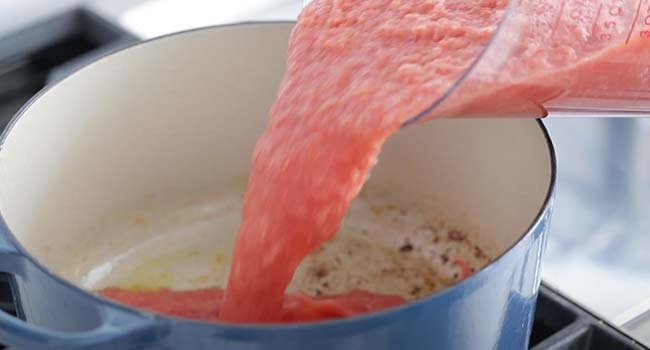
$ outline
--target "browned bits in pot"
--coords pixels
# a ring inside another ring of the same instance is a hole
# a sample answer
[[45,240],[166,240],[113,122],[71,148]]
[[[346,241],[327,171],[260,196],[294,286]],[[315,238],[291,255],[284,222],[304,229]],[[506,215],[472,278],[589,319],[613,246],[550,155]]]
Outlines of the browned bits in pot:
[[452,241],[463,241],[465,238],[465,234],[459,230],[455,229],[453,229],[448,232],[448,239]]
[[414,248],[412,244],[407,240],[400,246],[399,251],[403,253],[405,253],[413,251]]
[[323,278],[327,276],[329,272],[325,266],[319,266],[315,271],[315,276],[320,279],[321,278]]
[[[384,235],[369,227],[356,227],[339,235],[306,261],[306,265],[297,276],[295,290],[304,292],[312,296],[341,294],[354,289],[359,289],[388,294],[398,294],[408,300],[416,300],[457,282],[474,273],[487,263],[488,255],[476,246],[467,232],[460,227],[452,227],[425,219],[416,223],[406,215],[418,214],[411,209],[407,211],[385,205],[372,208],[371,215],[381,215],[377,220],[394,228],[399,235]],[[455,262],[456,257],[462,258],[467,264],[463,270]],[[391,223],[396,217],[400,224],[393,227]]]
[[476,246],[474,246],[474,257],[478,259],[484,259],[487,257],[480,247]]

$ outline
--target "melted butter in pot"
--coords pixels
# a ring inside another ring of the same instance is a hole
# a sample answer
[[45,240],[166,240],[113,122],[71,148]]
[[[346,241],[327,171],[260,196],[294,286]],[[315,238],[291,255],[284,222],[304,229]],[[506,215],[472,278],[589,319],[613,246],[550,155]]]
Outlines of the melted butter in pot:
[[[354,202],[337,236],[309,256],[297,270],[288,292],[302,292],[314,296],[345,293],[356,288],[383,294],[399,295],[409,300],[416,299],[455,283],[489,263],[489,256],[460,229],[447,227],[417,203],[399,207],[389,204],[377,193],[365,190]],[[116,287],[132,289],[167,288],[181,290],[226,286],[230,264],[230,255],[238,225],[242,202],[240,195],[223,195],[209,200],[198,201],[170,209],[148,211],[106,227],[104,236],[129,237],[132,243],[124,243],[117,247],[96,245],[99,256],[86,260],[93,262],[75,271],[79,284],[86,289],[97,290],[108,287]]]

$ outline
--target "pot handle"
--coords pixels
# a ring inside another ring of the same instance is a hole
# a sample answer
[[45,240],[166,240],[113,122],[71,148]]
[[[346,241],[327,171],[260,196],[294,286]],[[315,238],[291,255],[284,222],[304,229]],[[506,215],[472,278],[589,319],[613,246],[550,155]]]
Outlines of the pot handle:
[[[10,349],[36,349],[40,350],[79,349],[105,350],[112,349],[138,349],[153,342],[166,332],[165,323],[158,317],[98,301],[81,290],[51,274],[24,254],[13,236],[9,234],[4,222],[0,219],[0,272],[8,273],[14,276],[18,286],[20,300],[28,302],[22,307],[26,318],[39,319],[38,325],[24,321],[5,312],[0,311],[0,343],[10,345]],[[66,317],[74,317],[78,325],[96,325],[91,329],[80,331],[64,331],[51,329],[41,324],[51,325],[64,321]],[[37,300],[37,307],[55,307],[49,312],[30,312],[29,299]],[[59,305],[47,303],[48,299],[56,299]],[[25,301],[22,296],[29,296]]]

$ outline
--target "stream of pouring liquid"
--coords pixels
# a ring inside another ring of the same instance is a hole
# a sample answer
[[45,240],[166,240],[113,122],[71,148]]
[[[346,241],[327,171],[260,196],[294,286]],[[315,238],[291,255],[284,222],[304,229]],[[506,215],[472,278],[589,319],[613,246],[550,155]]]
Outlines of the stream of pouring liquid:
[[[290,38],[286,72],[270,114],[269,123],[254,150],[252,172],[249,181],[228,284],[221,310],[220,320],[230,322],[281,322],[285,291],[299,263],[312,251],[334,236],[352,200],[358,193],[376,160],[384,141],[408,119],[424,110],[456,82],[485,48],[506,10],[507,2],[503,0],[390,1],[318,0],[312,2],[304,9]],[[562,89],[601,84],[597,72],[602,69],[607,55],[648,55],[648,42],[639,36],[626,46],[612,49],[583,62],[571,61],[583,51],[598,46],[580,28],[556,32],[555,44],[547,46],[534,42],[543,32],[527,31],[514,47],[519,51],[491,82],[470,80],[451,100],[431,116],[470,115],[487,110],[502,112],[528,111],[532,116],[539,117],[539,104]],[[645,84],[650,80],[636,72],[621,72],[620,78],[635,76],[635,84]],[[609,73],[606,83],[615,86],[627,83]]]

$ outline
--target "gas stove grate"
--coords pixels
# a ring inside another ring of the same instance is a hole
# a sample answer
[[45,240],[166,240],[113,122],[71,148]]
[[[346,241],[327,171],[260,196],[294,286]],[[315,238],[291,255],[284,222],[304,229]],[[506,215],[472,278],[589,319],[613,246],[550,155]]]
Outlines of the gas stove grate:
[[[18,300],[17,285],[15,279],[11,275],[4,273],[0,273],[0,310],[9,314],[15,317],[18,317],[24,320],[25,318],[21,308],[21,304]],[[0,349],[4,349],[7,347],[3,345],[2,346],[0,338]]]
[[16,290],[17,292],[15,281],[11,275],[4,273],[0,273],[0,310],[1,310],[15,317],[19,317],[24,320],[24,316],[20,308],[20,304],[15,297],[17,295]]
[[540,290],[534,324],[530,342],[531,350],[647,350],[649,349],[633,340],[609,324],[599,319],[567,299],[556,291],[547,286],[543,285]]

